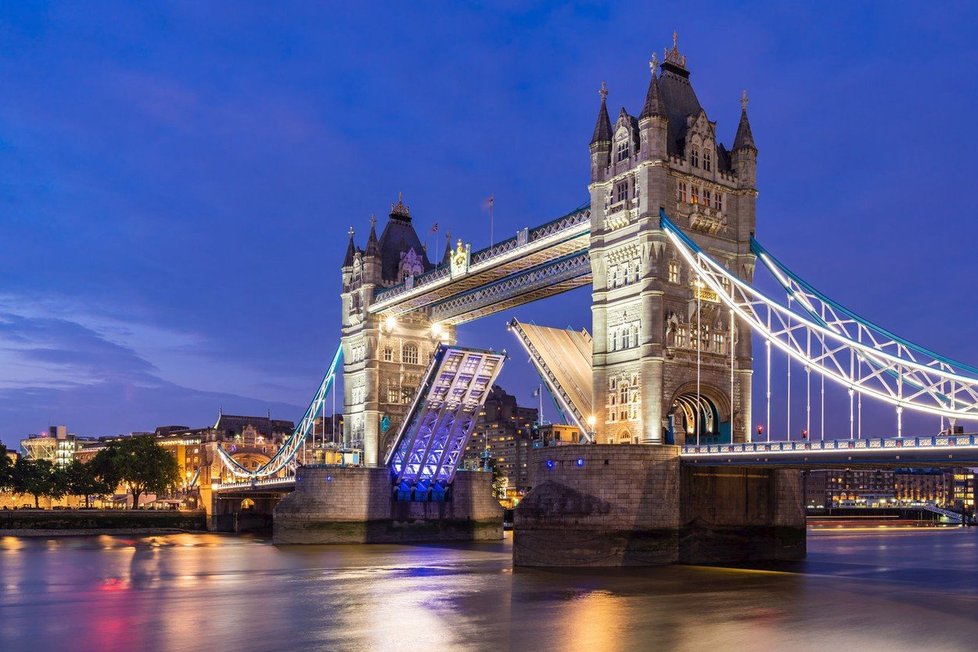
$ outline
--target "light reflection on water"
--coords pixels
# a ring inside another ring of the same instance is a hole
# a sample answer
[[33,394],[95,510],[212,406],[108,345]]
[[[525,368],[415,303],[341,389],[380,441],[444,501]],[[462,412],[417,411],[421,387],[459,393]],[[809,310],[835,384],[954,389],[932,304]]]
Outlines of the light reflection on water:
[[746,569],[691,567],[615,570],[529,570],[512,568],[510,542],[451,546],[387,546],[275,547],[261,540],[204,534],[140,537],[0,538],[0,650],[236,650],[313,649],[336,650],[441,649],[620,650],[910,650],[972,650],[978,633],[978,530],[952,530],[812,531],[807,562]]

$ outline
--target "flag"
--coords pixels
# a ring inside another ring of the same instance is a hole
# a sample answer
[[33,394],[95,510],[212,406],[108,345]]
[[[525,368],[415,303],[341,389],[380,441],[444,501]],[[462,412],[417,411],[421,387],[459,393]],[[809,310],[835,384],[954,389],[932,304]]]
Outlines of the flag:
[[533,390],[532,396],[535,397],[539,397],[540,395],[540,388],[538,387]]
[[439,224],[435,222],[431,229],[432,234],[433,233],[437,233],[439,229]]

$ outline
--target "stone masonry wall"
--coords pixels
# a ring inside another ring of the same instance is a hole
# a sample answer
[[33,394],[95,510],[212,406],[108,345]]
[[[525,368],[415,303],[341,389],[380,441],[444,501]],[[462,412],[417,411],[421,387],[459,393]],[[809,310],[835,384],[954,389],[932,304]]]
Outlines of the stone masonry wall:
[[295,490],[274,508],[273,539],[275,543],[330,543],[409,542],[502,539],[502,508],[492,496],[491,474],[478,472],[459,472],[453,484],[450,501],[442,502],[400,502],[392,499],[391,483],[387,468],[380,467],[307,467],[299,470]]

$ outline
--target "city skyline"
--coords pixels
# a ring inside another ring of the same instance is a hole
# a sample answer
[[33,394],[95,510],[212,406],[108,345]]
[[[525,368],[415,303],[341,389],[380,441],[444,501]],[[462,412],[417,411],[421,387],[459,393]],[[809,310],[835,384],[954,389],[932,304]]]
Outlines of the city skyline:
[[[457,8],[444,21],[396,11],[377,17],[355,7],[344,14],[310,15],[304,25],[235,7],[235,14],[190,6],[156,12],[120,6],[109,19],[74,10],[3,9],[0,27],[9,46],[0,57],[9,97],[0,106],[0,169],[7,181],[1,195],[0,326],[0,439],[8,445],[55,422],[87,436],[148,429],[164,423],[203,424],[220,410],[296,419],[312,393],[339,335],[339,270],[350,224],[363,244],[372,212],[382,217],[401,191],[423,238],[442,252],[447,231],[479,248],[489,243],[486,197],[495,197],[495,239],[565,213],[587,200],[587,147],[603,79],[609,84],[609,108],[637,114],[648,79],[647,59],[678,32],[699,96],[723,143],[732,142],[742,89],[747,87],[759,161],[758,236],[817,287],[900,334],[967,362],[976,362],[974,315],[954,280],[969,273],[968,244],[978,232],[967,216],[968,159],[978,136],[954,125],[978,106],[977,68],[978,48],[967,40],[968,18],[951,12],[841,8],[831,16],[799,8],[744,12],[718,6],[705,21],[678,14],[669,25],[630,8],[491,13]],[[590,329],[589,293],[579,290],[461,327],[460,344],[519,350],[502,325],[512,316],[548,325]],[[514,355],[499,382],[526,404],[538,381],[531,367]],[[735,27],[752,37],[720,43],[715,37]],[[351,35],[369,20],[375,29],[367,41]],[[228,33],[213,35],[207,26],[221,20]],[[592,45],[610,38],[617,44],[610,52]]]

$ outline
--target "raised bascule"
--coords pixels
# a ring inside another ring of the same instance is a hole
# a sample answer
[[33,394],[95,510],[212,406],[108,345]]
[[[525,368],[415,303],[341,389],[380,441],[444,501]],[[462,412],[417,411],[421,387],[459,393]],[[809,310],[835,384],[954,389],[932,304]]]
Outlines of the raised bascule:
[[[282,453],[260,469],[239,468],[223,459],[246,483],[281,481],[338,376],[342,375],[345,444],[363,450],[363,468],[307,467],[293,469],[296,490],[275,509],[277,541],[377,541],[501,536],[486,473],[459,471],[460,455],[505,354],[454,346],[459,324],[589,284],[592,292],[592,326],[589,334],[512,321],[509,328],[556,400],[565,419],[585,432],[581,444],[538,449],[530,456],[531,489],[515,512],[514,563],[530,565],[615,565],[799,558],[806,551],[800,468],[840,465],[978,465],[978,436],[963,433],[956,422],[978,419],[978,368],[953,361],[903,339],[829,299],[768,252],[756,238],[757,154],[744,95],[731,147],[725,147],[693,90],[686,62],[675,39],[660,65],[654,54],[644,103],[637,117],[622,108],[612,123],[604,84],[590,148],[590,201],[558,218],[477,251],[449,237],[443,258],[431,261],[412,224],[409,207],[399,197],[379,238],[372,218],[365,248],[357,247],[352,230],[342,270],[342,345],[312,404]],[[787,359],[789,403],[802,413],[802,422],[771,423],[772,353]],[[862,398],[888,403],[894,409],[895,437],[862,437]],[[849,395],[849,430],[841,440],[825,430],[825,383]],[[908,409],[940,418],[941,435],[906,435],[902,416]],[[754,359],[752,333],[762,343],[766,409],[751,406]],[[780,301],[752,285],[757,261],[785,291]],[[804,376],[805,394],[791,401],[791,368]]]

